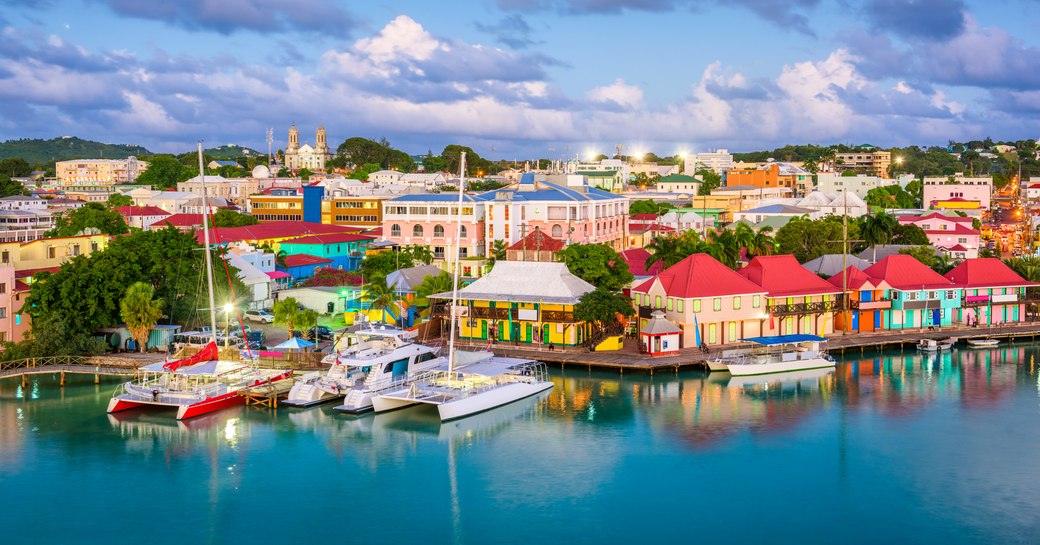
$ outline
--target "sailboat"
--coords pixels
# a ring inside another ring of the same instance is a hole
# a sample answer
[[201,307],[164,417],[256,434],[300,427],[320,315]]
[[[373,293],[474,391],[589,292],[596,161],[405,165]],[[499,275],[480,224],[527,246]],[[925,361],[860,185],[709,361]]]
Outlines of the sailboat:
[[[152,406],[176,408],[178,420],[196,417],[228,407],[244,404],[246,399],[238,393],[243,389],[289,378],[293,371],[260,369],[239,361],[220,360],[216,334],[216,318],[208,219],[208,214],[203,213],[203,227],[210,316],[210,341],[199,353],[174,361],[161,361],[140,367],[141,377],[120,385],[109,402],[107,413],[114,413],[141,407]],[[198,146],[200,172],[205,180],[201,141]],[[203,182],[203,204],[207,203],[205,186]]]
[[497,357],[491,352],[462,352],[455,349],[460,268],[459,247],[461,240],[461,218],[465,181],[465,151],[461,156],[453,274],[450,331],[446,370],[432,370],[419,375],[401,387],[379,393],[372,398],[373,409],[378,413],[420,404],[436,405],[442,422],[461,418],[500,407],[550,390],[553,386],[544,363],[528,359]]

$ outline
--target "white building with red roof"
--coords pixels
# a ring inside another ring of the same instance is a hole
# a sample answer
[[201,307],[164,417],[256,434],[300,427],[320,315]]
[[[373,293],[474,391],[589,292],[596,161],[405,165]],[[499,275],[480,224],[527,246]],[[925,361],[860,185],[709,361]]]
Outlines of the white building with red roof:
[[116,209],[119,214],[123,217],[129,227],[136,228],[144,230],[153,224],[172,215],[165,210],[154,206],[121,206]]
[[639,323],[641,332],[651,319],[654,310],[663,310],[666,319],[682,328],[681,341],[683,347],[695,347],[698,341],[708,345],[733,344],[743,338],[763,335],[763,328],[768,326],[768,315],[766,311],[766,291],[707,254],[694,254],[631,289],[631,294],[639,309]]
[[933,212],[919,216],[901,216],[897,219],[901,225],[914,225],[922,229],[927,236],[931,245],[946,252],[950,257],[960,259],[978,258],[978,251],[980,246],[981,232],[973,228],[973,217],[949,216],[937,212]]
[[761,335],[809,334],[822,336],[832,333],[834,329],[833,313],[842,290],[803,267],[793,255],[756,256],[748,264],[737,272],[766,291],[768,295],[766,308],[768,323]]
[[945,275],[945,278],[964,290],[963,301],[960,308],[954,311],[954,321],[963,324],[975,323],[986,325],[1020,322],[1026,320],[1025,300],[1026,288],[1038,286],[1039,284],[1025,280],[997,258],[979,258],[964,261]]

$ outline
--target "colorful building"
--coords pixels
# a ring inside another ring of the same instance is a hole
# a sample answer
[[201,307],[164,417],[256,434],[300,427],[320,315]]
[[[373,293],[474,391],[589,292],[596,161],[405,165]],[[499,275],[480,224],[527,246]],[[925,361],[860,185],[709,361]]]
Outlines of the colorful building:
[[812,174],[804,169],[790,163],[770,162],[756,168],[748,169],[732,169],[726,172],[726,185],[731,186],[753,186],[757,188],[771,188],[782,187],[791,189],[795,194],[805,194],[806,190],[811,190],[813,185],[812,180]]
[[767,292],[766,312],[768,316],[768,326],[763,329],[761,336],[793,334],[810,334],[824,336],[834,332],[833,312],[839,306],[841,290],[803,267],[792,255],[757,256],[737,272]]
[[332,266],[333,261],[330,259],[304,254],[287,255],[283,265],[277,265],[277,269],[289,274],[294,282],[304,280],[313,276],[316,269]]
[[1026,319],[1025,301],[1026,289],[1040,285],[1023,279],[1000,260],[995,258],[978,258],[964,261],[944,276],[964,291],[963,300],[960,307],[954,311],[954,322],[961,324],[977,323],[981,325],[990,325],[1020,322]]
[[[359,233],[365,229],[358,227],[326,225],[320,223],[296,221],[278,221],[240,227],[216,228],[211,230],[210,238],[213,244],[222,245],[238,242],[246,242],[255,246],[270,246],[276,252],[280,251],[279,244],[284,241],[307,236],[346,233]],[[203,240],[203,234],[200,230],[195,236],[201,244]]]
[[[449,258],[458,247],[458,255],[463,259],[472,256],[485,256],[485,206],[472,195],[464,195],[460,219],[457,194],[450,193],[405,195],[385,201],[383,205],[383,235],[386,240],[403,245],[417,244],[429,247],[436,260],[452,262]],[[457,218],[461,220],[460,244],[455,241]]]
[[[497,261],[488,274],[458,291],[460,308],[459,335],[463,340],[513,343],[521,345],[534,345],[577,346],[587,339],[591,330],[588,324],[573,317],[573,309],[583,295],[595,289],[593,285],[573,275],[563,263]],[[433,316],[450,317],[451,291],[430,296],[430,300],[445,301],[433,304]]]
[[969,259],[978,257],[978,251],[980,246],[981,232],[973,228],[973,217],[949,216],[936,212],[932,212],[921,216],[900,216],[898,220],[900,224],[918,226],[925,232],[932,246],[942,250],[952,257],[959,259]]
[[532,261],[555,262],[557,252],[562,251],[566,246],[563,241],[553,238],[537,228],[536,230],[507,248],[507,259],[511,261]]
[[631,295],[638,308],[639,330],[643,331],[657,310],[663,311],[665,318],[682,329],[680,340],[682,346],[691,347],[698,346],[698,342],[709,345],[730,344],[738,342],[741,338],[760,336],[768,325],[766,306],[767,291],[706,254],[693,254],[631,289]]
[[910,255],[898,254],[885,257],[864,271],[874,281],[884,281],[890,288],[891,308],[887,310],[884,319],[887,329],[904,329],[951,325],[956,311],[960,309],[963,290]]
[[839,306],[835,316],[835,330],[850,332],[867,332],[888,329],[886,317],[893,304],[889,296],[890,286],[882,280],[873,279],[856,266],[847,266],[844,279],[840,271],[829,279],[830,283],[841,290],[844,286],[847,290],[850,303],[845,311]]
[[350,233],[333,233],[329,234],[314,235],[282,241],[279,246],[279,250],[286,252],[289,256],[304,254],[329,259],[332,267],[350,271],[358,269],[368,244],[373,241],[374,237]]

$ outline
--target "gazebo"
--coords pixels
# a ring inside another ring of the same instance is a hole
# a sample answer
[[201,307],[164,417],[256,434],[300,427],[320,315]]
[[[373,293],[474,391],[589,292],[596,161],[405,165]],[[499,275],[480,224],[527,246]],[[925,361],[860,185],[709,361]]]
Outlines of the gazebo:
[[665,313],[661,310],[656,310],[651,313],[651,318],[644,326],[640,332],[641,346],[641,351],[652,356],[662,356],[679,354],[679,341],[683,330],[665,318]]

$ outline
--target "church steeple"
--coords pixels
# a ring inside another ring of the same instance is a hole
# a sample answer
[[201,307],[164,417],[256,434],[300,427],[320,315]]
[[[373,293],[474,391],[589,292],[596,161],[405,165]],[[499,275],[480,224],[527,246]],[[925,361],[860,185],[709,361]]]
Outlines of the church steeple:
[[316,131],[316,150],[323,151],[327,148],[326,138],[327,138],[326,130],[323,125],[319,125]]
[[289,129],[287,150],[295,150],[299,148],[299,131],[294,122]]

